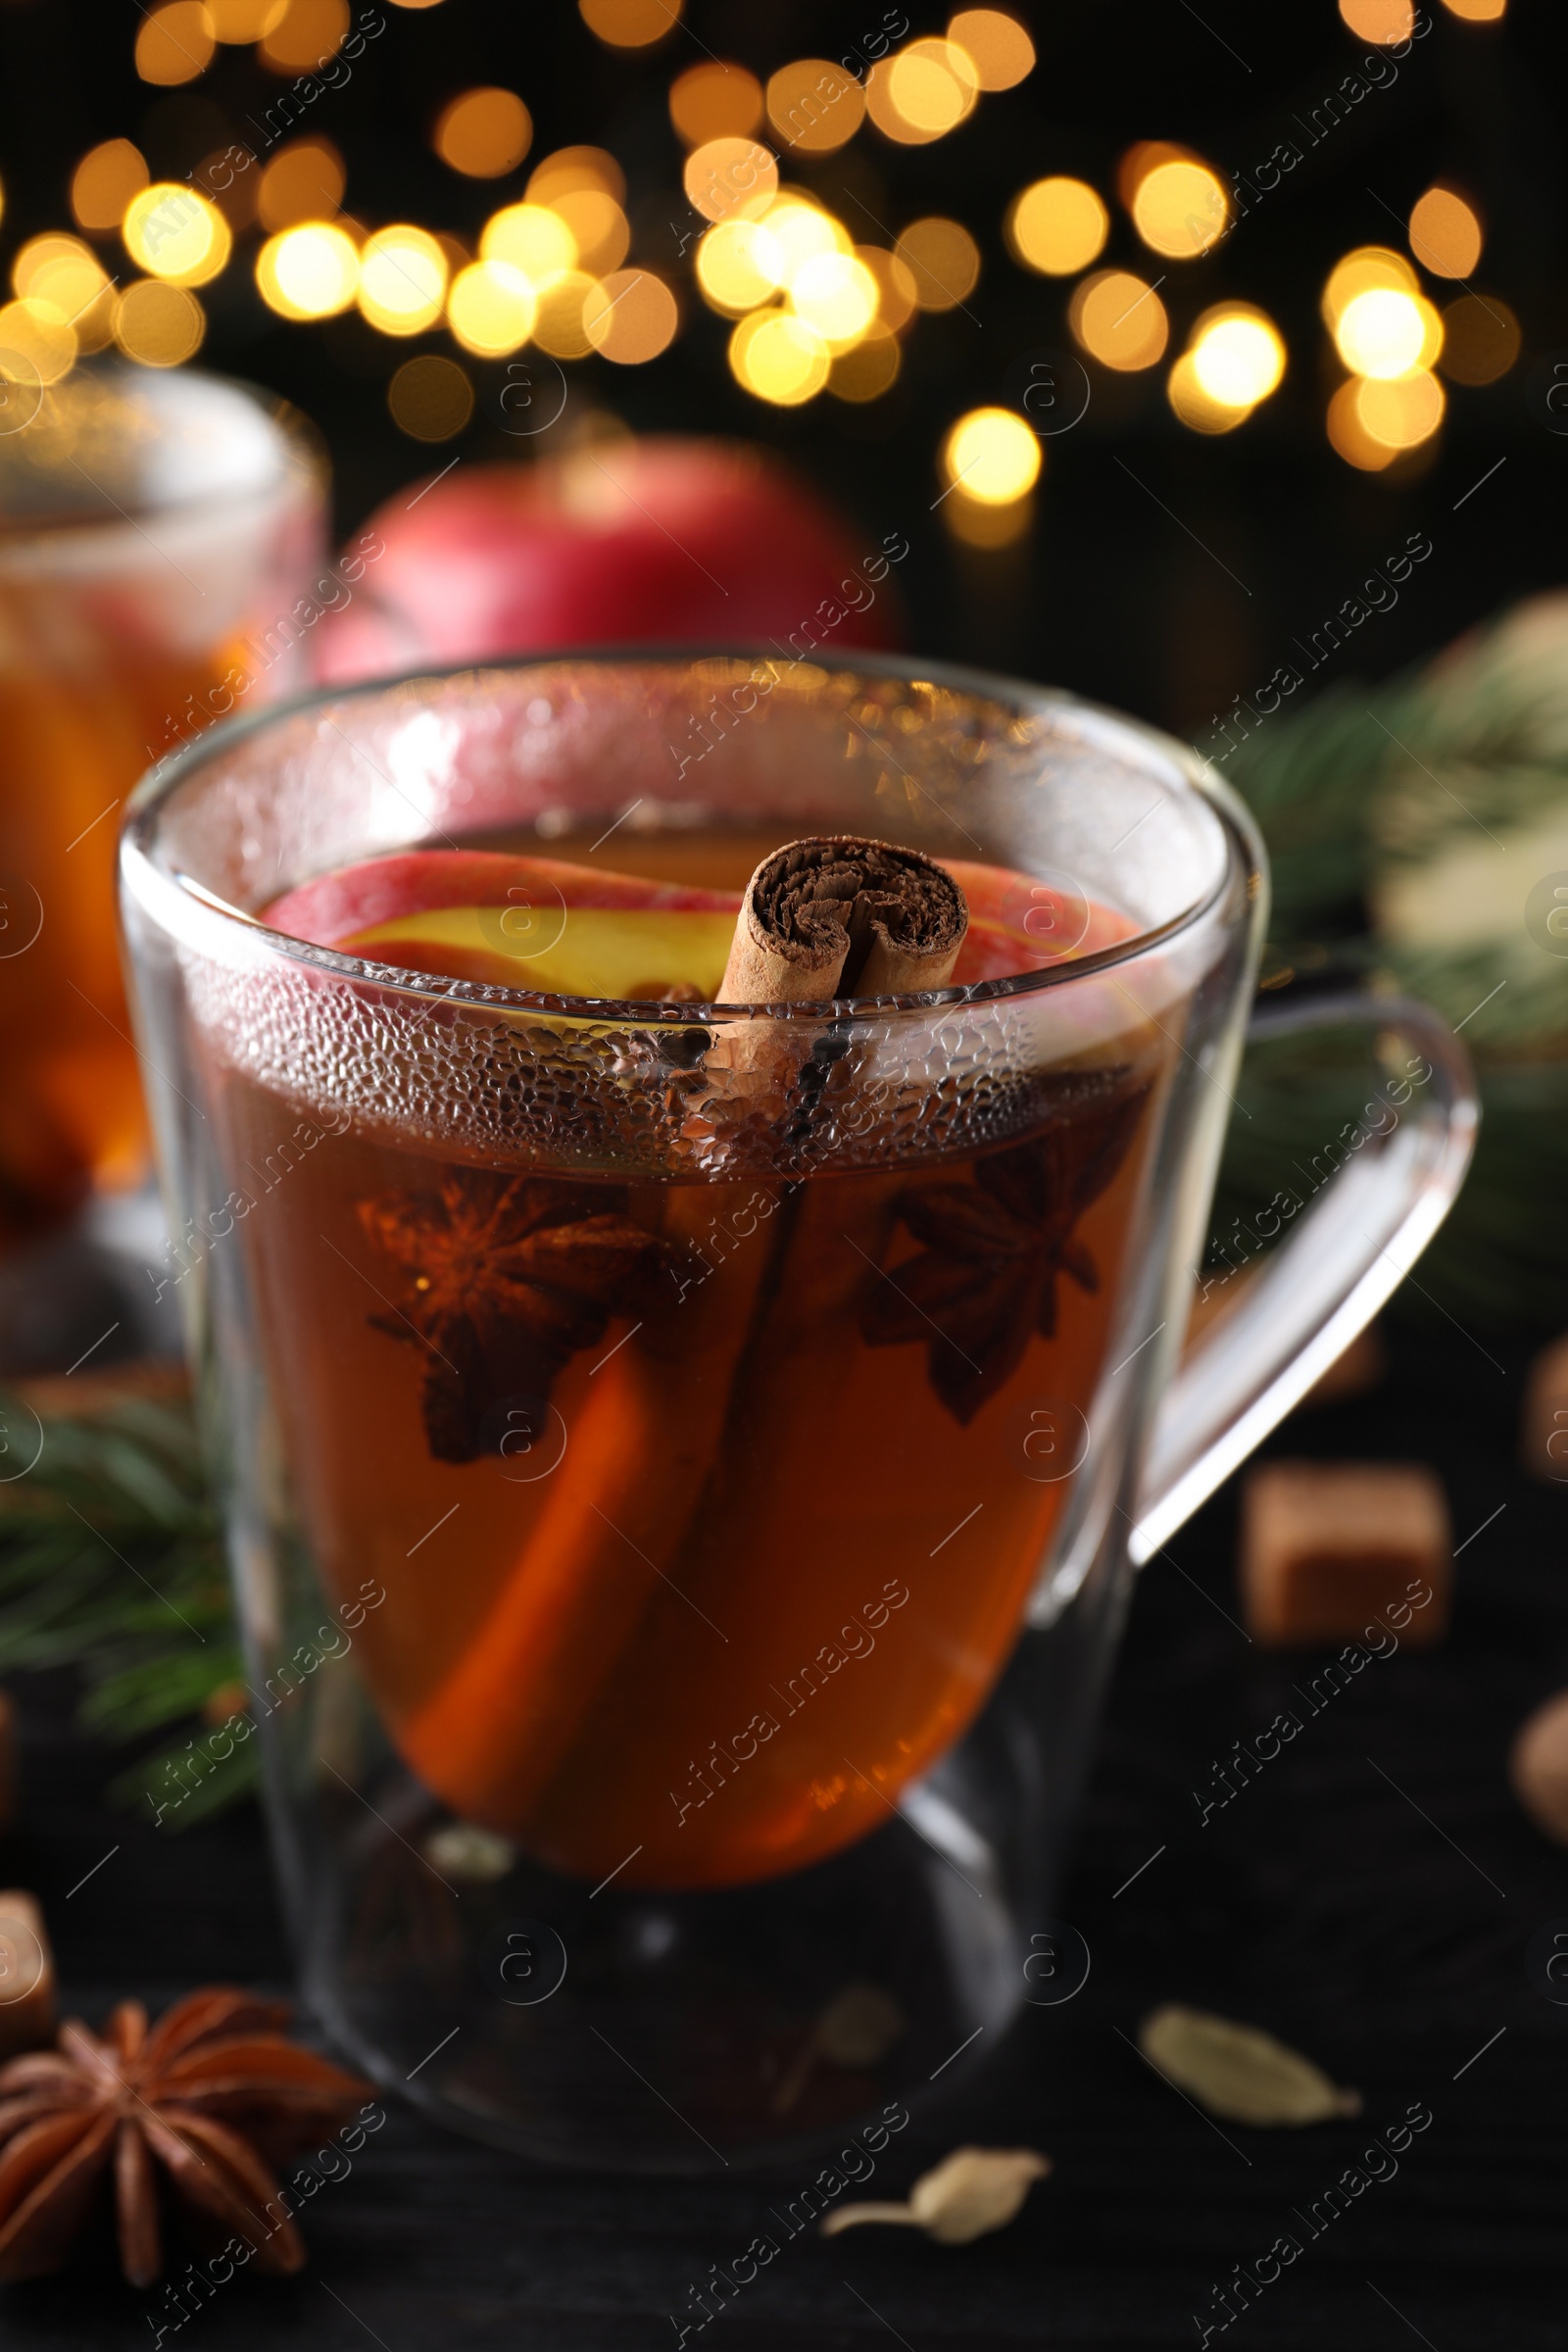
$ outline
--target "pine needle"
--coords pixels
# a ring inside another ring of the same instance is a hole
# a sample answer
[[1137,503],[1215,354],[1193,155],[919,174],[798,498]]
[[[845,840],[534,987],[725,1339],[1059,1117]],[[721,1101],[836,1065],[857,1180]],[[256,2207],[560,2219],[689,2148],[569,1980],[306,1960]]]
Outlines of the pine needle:
[[[0,1486],[0,1675],[74,1665],[86,1684],[78,1714],[84,1728],[122,1746],[198,1717],[213,1691],[242,1676],[243,1666],[231,1616],[220,1530],[188,1408],[126,1397],[100,1414],[79,1418],[48,1416],[37,1465],[24,1477]],[[213,1795],[171,1814],[171,1827],[181,1827],[249,1791],[256,1776],[248,1744],[213,1782]],[[133,1801],[188,1744],[188,1733],[122,1773],[111,1790],[122,1802]],[[31,1426],[28,1407],[7,1403],[6,1427]]]

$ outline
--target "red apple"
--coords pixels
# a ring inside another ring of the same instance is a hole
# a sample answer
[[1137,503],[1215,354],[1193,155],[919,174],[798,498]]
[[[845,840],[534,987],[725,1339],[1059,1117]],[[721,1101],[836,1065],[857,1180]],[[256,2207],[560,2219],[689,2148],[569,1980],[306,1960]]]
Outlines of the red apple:
[[375,548],[347,605],[327,614],[312,633],[312,667],[319,683],[338,683],[409,669],[592,644],[672,644],[778,648],[786,657],[897,644],[903,612],[891,568],[907,544],[894,532],[887,545],[845,524],[813,490],[764,451],[717,440],[658,438],[599,442],[553,461],[459,466],[429,487],[399,492],[372,515],[363,547]]

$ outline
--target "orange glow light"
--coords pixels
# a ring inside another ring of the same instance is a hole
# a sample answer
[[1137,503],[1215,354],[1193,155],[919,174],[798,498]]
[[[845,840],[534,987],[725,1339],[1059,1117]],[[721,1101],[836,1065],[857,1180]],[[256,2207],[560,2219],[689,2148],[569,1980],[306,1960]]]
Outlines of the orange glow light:
[[1077,340],[1097,361],[1118,371],[1136,371],[1157,364],[1168,342],[1168,318],[1156,291],[1135,274],[1115,269],[1095,272],[1079,284],[1069,305],[1069,324]]
[[671,123],[688,148],[721,136],[749,136],[760,128],[763,114],[762,89],[757,77],[743,67],[716,59],[690,67],[671,85],[668,102]]
[[1439,183],[1426,191],[1412,209],[1409,223],[1410,249],[1425,270],[1435,275],[1461,280],[1469,277],[1480,260],[1483,243],[1482,225],[1473,208],[1454,190]]
[[436,152],[449,167],[466,176],[480,178],[499,177],[517,168],[532,140],[532,122],[527,108],[514,92],[498,86],[480,86],[453,98],[439,115],[432,139]]
[[963,9],[949,22],[948,38],[965,51],[971,62],[982,91],[997,92],[1013,87],[1027,76],[1036,62],[1036,50],[1028,32],[1014,18],[991,8]]

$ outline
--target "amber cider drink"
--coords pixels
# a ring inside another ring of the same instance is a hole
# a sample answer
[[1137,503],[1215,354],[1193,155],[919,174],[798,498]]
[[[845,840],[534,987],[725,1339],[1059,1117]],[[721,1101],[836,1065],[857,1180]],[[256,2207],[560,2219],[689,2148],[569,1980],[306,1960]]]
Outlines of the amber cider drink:
[[[904,1788],[959,1740],[1003,1670],[1087,1440],[1169,1049],[1128,1000],[1127,1028],[1032,1079],[1029,1115],[999,1143],[844,1174],[810,1167],[810,1124],[877,1118],[874,1058],[821,1052],[768,1170],[689,1182],[559,1173],[536,1114],[481,1152],[353,1115],[351,1088],[338,1125],[238,1067],[223,1071],[220,1106],[232,1197],[305,1535],[333,1596],[385,1592],[359,1634],[361,1667],[391,1743],[450,1810],[577,1879],[677,1889],[740,1885],[805,1868],[886,1823]],[[783,825],[657,833],[615,842],[616,864],[662,881],[741,889],[760,855],[791,837]],[[670,1069],[701,1112],[701,1063]]]
[[125,804],[138,777],[218,718],[298,685],[299,595],[319,553],[325,475],[301,425],[256,394],[194,371],[85,367],[51,387],[13,386],[0,444],[0,1243],[72,1211],[91,1190],[132,1187],[148,1173],[148,1142],[141,1077],[122,974],[116,907],[118,839]]

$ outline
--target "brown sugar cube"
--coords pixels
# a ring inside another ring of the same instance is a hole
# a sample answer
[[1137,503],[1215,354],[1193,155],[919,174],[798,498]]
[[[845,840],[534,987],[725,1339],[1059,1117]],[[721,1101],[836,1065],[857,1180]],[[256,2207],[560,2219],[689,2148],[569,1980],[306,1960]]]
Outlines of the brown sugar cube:
[[1422,1646],[1436,1642],[1446,1629],[1451,1579],[1451,1535],[1441,1483],[1429,1470],[1412,1464],[1342,1465],[1276,1462],[1252,1470],[1244,1488],[1239,1573],[1245,1619],[1253,1639],[1269,1647],[1304,1647],[1357,1639],[1379,1619],[1403,1642]]
[[0,1834],[10,1828],[15,1818],[17,1783],[17,1735],[15,1711],[12,1700],[4,1690],[0,1690]]
[[40,1907],[31,1895],[22,1890],[0,1891],[0,2060],[52,2043],[55,2032],[56,1980],[54,1962]]
[[1544,1702],[1524,1723],[1515,1738],[1509,1757],[1509,1780],[1522,1806],[1544,1836],[1568,1845],[1568,1690]]
[[1521,1450],[1524,1466],[1535,1476],[1568,1487],[1568,1336],[1542,1350],[1534,1359],[1527,1379],[1521,1433]]

